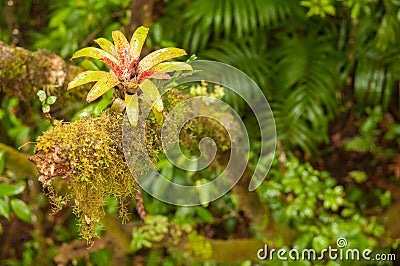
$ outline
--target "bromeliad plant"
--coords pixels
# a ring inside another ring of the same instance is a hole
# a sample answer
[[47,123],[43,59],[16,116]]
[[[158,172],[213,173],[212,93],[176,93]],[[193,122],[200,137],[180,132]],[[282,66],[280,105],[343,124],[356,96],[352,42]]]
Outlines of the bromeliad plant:
[[155,105],[153,109],[159,113],[163,113],[164,107],[160,94],[156,86],[150,79],[172,79],[168,72],[187,70],[193,70],[189,64],[182,62],[164,62],[170,59],[186,55],[185,50],[177,48],[164,48],[151,53],[140,60],[140,55],[149,29],[141,25],[133,34],[129,43],[123,33],[117,30],[112,32],[112,37],[115,44],[104,38],[99,38],[94,41],[102,48],[86,47],[74,53],[72,59],[87,56],[102,61],[110,68],[111,72],[99,71],[86,71],[77,75],[68,85],[68,90],[84,84],[97,81],[89,92],[86,99],[87,103],[94,101],[110,89],[116,87],[121,93],[115,95],[124,97],[128,118],[132,126],[136,126],[138,121],[139,105],[138,92],[142,91],[144,96]]

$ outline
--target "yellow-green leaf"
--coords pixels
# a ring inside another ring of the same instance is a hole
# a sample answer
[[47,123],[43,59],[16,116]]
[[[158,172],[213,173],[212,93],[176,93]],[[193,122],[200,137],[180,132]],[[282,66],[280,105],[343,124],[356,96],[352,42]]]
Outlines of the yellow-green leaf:
[[186,51],[182,49],[176,48],[164,48],[153,52],[148,55],[142,59],[139,63],[139,73],[143,73],[143,72],[148,70],[160,63],[167,60],[185,55],[187,55]]
[[77,75],[68,85],[67,90],[74,88],[78,86],[92,82],[97,81],[101,79],[105,76],[110,74],[110,73],[103,71],[86,71]]
[[155,66],[151,68],[151,70],[163,72],[169,72],[187,70],[193,70],[191,65],[188,64],[183,62],[162,62],[164,63],[160,63]]
[[114,44],[110,41],[104,38],[99,38],[95,40],[94,40],[103,50],[109,53],[115,57],[116,57],[116,50]]
[[130,43],[130,49],[132,56],[134,59],[140,57],[141,51],[147,37],[149,29],[143,26],[139,27],[138,27],[133,34]]
[[137,126],[138,120],[139,109],[138,104],[138,96],[136,93],[133,95],[125,94],[125,98],[126,110],[128,118],[129,121],[132,126]]
[[143,92],[144,95],[152,101],[155,101],[154,105],[156,109],[157,112],[162,112],[164,109],[162,99],[160,94],[157,88],[154,84],[154,83],[149,80],[145,80],[144,82],[140,84],[140,87]]
[[108,74],[106,75],[95,84],[89,92],[86,98],[86,102],[89,103],[97,99],[98,98],[110,89],[119,84],[120,82],[116,76],[110,73],[106,73]]
[[115,57],[114,57],[109,53],[105,51],[98,48],[92,47],[86,47],[74,53],[71,59],[73,59],[81,57],[90,57],[98,60],[102,58],[107,58],[112,61],[116,64],[118,64],[118,62]]
[[125,36],[121,31],[117,30],[113,31],[112,32],[112,37],[114,41],[116,51],[118,60],[120,64],[121,65],[125,65],[126,63],[130,63],[131,57],[130,50],[130,46]]

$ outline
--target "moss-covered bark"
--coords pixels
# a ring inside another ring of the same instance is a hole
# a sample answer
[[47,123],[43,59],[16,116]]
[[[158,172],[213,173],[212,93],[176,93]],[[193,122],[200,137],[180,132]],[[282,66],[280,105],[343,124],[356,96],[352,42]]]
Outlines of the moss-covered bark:
[[54,54],[44,50],[40,50],[32,52],[22,48],[9,46],[0,41],[0,91],[7,96],[12,96],[16,97],[23,102],[29,103],[31,99],[37,100],[36,92],[39,90],[45,90],[47,93],[58,97],[58,99],[52,107],[52,112],[56,112],[70,106],[74,106],[78,101],[83,103],[86,95],[86,88],[77,89],[70,92],[66,92],[68,82],[84,69],[66,63],[62,58]]

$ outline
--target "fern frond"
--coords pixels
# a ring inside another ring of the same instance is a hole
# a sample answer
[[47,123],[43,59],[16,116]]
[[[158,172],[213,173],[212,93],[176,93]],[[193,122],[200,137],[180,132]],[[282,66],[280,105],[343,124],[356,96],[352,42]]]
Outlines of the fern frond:
[[[185,5],[180,6],[183,16],[180,20],[180,26],[176,31],[176,35],[174,39],[180,39],[181,45],[191,52],[195,52],[206,47],[208,41],[212,38],[217,39],[223,36],[224,39],[235,37],[239,38],[256,32],[267,27],[273,27],[285,20],[293,13],[297,6],[297,2],[293,0],[282,1],[280,0],[271,0],[267,1],[263,0],[194,0]],[[192,30],[180,30],[182,26]],[[166,9],[173,12],[172,5]],[[173,8],[178,8],[175,4]]]

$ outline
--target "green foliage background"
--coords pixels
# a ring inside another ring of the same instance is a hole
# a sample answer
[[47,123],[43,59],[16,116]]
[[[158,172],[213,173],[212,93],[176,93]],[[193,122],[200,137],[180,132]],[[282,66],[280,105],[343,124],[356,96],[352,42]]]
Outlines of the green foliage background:
[[[376,186],[377,169],[390,165],[400,149],[400,104],[399,100],[400,60],[400,2],[395,0],[159,0],[154,3],[150,37],[146,44],[148,51],[171,46],[181,47],[200,58],[225,62],[240,69],[256,81],[269,100],[275,117],[279,147],[270,175],[257,192],[262,202],[271,209],[274,219],[300,232],[289,247],[322,249],[334,244],[338,237],[345,236],[353,247],[390,251],[399,255],[398,237],[379,245],[385,232],[380,217],[389,208],[398,208],[389,189]],[[0,40],[31,49],[47,49],[67,59],[78,49],[92,44],[96,36],[111,39],[111,30],[128,28],[131,17],[136,15],[130,8],[131,0],[100,1],[88,0],[55,1],[41,0],[29,0],[22,3],[2,1],[0,12]],[[216,238],[230,239],[242,234],[268,240],[260,229],[246,223],[234,193],[230,193],[210,205],[191,208],[170,206],[144,195],[146,210],[150,215],[163,215],[159,220],[161,231],[166,217],[177,224],[194,228],[205,235],[212,228]],[[34,139],[50,125],[40,117],[40,102],[33,103],[33,121],[24,121],[17,98],[7,98],[0,92],[0,142],[16,147]],[[7,224],[6,220],[22,220],[21,224],[31,222],[30,209],[25,203],[36,199],[43,210],[49,207],[42,193],[32,199],[26,188],[28,177],[17,177],[3,169],[4,160],[0,152],[0,172],[8,182],[0,183],[0,225]],[[145,229],[133,232],[130,257],[143,257],[148,265],[183,265],[190,263],[172,250],[149,249],[149,233]],[[12,257],[2,258],[1,265],[35,265],[41,253],[39,242],[28,228],[26,241],[14,249]],[[64,222],[54,225],[48,236],[59,246],[78,237],[73,215],[63,213]],[[251,133],[253,148],[259,144],[257,127],[251,112],[242,100],[227,92],[223,99],[239,111]],[[82,108],[72,115],[74,120],[90,115],[97,115],[110,104],[112,95],[106,95],[100,101]],[[108,265],[112,256],[107,248],[92,254],[89,258],[76,260],[77,264]],[[159,163],[162,174],[178,179],[187,175],[164,160]],[[398,188],[400,177],[385,168],[377,178],[382,182]],[[117,203],[111,198],[107,205],[109,213],[115,214]],[[45,257],[49,263],[56,254],[55,248],[46,251]],[[244,261],[241,265],[264,265],[263,262]],[[104,67],[83,61],[83,67]],[[311,265],[313,262],[291,262],[295,265]],[[197,178],[205,180],[210,177],[208,172]],[[332,260],[329,265],[345,265]],[[347,160],[355,161],[353,165],[347,166]],[[217,265],[211,261],[203,265]]]

